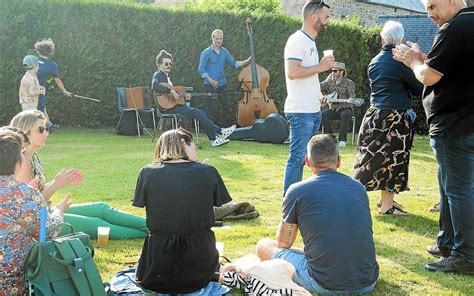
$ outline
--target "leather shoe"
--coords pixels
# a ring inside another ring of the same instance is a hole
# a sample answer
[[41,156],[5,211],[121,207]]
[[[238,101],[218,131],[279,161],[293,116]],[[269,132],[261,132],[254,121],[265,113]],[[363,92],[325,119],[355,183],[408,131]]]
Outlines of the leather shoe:
[[428,246],[427,247],[426,249],[428,253],[429,253],[433,256],[439,258],[444,257],[442,258],[446,258],[450,256],[451,250],[444,248],[439,248],[437,244],[432,245]]
[[439,261],[440,262],[426,264],[425,267],[428,271],[436,272],[437,271],[455,273],[459,273],[463,274],[474,275],[474,262],[465,260],[457,256],[454,256],[450,256]]

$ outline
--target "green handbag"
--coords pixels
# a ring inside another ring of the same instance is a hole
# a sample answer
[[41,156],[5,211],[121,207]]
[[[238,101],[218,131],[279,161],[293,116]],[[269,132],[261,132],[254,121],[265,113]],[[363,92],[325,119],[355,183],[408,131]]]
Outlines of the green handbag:
[[[36,243],[32,248],[26,260],[26,278],[29,282],[30,290],[30,295],[41,296],[39,295],[96,296],[103,296],[107,295],[104,289],[101,277],[92,258],[94,250],[88,234],[78,232],[54,238],[43,242]],[[62,223],[49,229],[50,233],[58,228],[66,226],[70,228],[72,233],[72,226],[66,223]]]

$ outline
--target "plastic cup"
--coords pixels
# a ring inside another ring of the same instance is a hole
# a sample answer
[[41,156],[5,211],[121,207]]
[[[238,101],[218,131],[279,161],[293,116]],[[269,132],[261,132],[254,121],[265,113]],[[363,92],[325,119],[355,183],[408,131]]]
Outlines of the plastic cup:
[[323,53],[324,57],[328,56],[333,55],[333,50],[324,50]]
[[98,227],[98,240],[97,242],[99,247],[107,246],[109,238],[110,227]]
[[222,242],[216,242],[216,249],[218,250],[219,256],[224,256],[224,243]]

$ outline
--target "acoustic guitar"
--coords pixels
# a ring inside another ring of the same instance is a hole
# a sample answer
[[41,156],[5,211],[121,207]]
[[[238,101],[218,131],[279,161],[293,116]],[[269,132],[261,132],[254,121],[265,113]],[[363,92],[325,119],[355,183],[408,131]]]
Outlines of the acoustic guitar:
[[[170,109],[178,105],[184,106],[186,102],[187,91],[187,87],[181,86],[177,86],[172,88],[179,94],[179,98],[177,101],[171,93],[167,94],[158,94],[155,98],[155,104],[161,108],[166,109]],[[190,93],[191,97],[217,97],[221,94],[213,93]]]

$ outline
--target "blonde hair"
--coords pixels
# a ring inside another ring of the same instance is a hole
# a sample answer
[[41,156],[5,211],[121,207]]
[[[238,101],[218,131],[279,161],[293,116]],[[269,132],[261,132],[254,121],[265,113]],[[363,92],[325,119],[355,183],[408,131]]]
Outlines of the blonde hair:
[[41,41],[36,42],[34,46],[35,51],[37,51],[37,53],[43,56],[48,57],[54,54],[55,45],[54,44],[53,40],[49,38],[46,38]]
[[10,122],[9,126],[18,128],[22,130],[28,134],[38,121],[39,120],[47,121],[45,116],[41,111],[37,110],[26,110],[17,114]]
[[163,133],[159,138],[156,145],[156,149],[154,155],[154,161],[159,161],[180,160],[178,159],[188,160],[189,158],[185,151],[185,144],[191,145],[192,141],[192,134],[188,131],[182,128],[170,130]]

